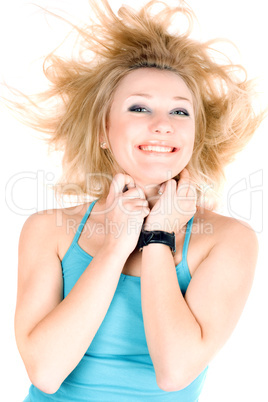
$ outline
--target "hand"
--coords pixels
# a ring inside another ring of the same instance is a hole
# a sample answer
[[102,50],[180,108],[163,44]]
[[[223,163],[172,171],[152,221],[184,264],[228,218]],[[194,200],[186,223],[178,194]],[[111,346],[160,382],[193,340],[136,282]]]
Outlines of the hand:
[[[148,206],[148,202],[142,189],[136,187],[133,179],[128,175],[120,173],[114,176],[106,201],[105,226],[107,230],[105,238],[105,244],[112,245],[112,248],[127,254],[127,256],[135,249],[145,217],[149,214],[150,210]],[[127,191],[123,192],[123,190],[127,185]]]
[[178,183],[173,179],[167,181],[161,185],[160,189],[163,193],[154,206],[145,220],[144,229],[149,231],[156,230],[161,230],[169,232],[177,232],[189,221],[196,211],[196,204],[197,198],[195,186],[190,183],[190,176],[188,170],[185,168],[180,174],[180,179]]

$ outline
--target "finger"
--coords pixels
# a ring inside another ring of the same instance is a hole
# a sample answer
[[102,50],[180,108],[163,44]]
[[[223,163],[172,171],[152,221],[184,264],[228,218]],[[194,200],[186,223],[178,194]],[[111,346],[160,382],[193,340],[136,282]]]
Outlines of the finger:
[[125,186],[130,187],[134,187],[135,185],[135,183],[132,177],[128,175],[121,173],[119,173],[114,176],[114,177],[111,184],[109,194],[111,196],[114,198],[117,196],[122,194]]
[[131,182],[125,185],[122,191],[124,193],[130,189],[133,188],[137,187],[136,186],[134,182],[135,181]]
[[125,213],[129,214],[133,214],[136,216],[140,215],[145,213],[146,217],[150,211],[148,204],[148,201],[143,199],[136,199],[134,200],[124,199],[124,197],[120,197],[119,200],[119,204],[122,212]]
[[132,199],[136,198],[139,199],[146,199],[145,194],[141,188],[139,187],[135,187],[126,191],[123,195],[123,197],[127,199],[127,198]]
[[180,178],[178,182],[177,189],[177,194],[181,196],[187,196],[189,190],[190,180],[190,175],[188,169],[184,168],[180,173]]
[[144,207],[148,207],[148,201],[144,199],[136,198],[135,201],[128,201],[130,200],[124,198],[124,206],[128,205],[129,207],[134,209],[137,208]]
[[169,180],[165,182],[165,186],[164,193],[162,194],[167,194],[171,193],[171,194],[175,192],[176,190],[177,184],[176,180],[172,179]]

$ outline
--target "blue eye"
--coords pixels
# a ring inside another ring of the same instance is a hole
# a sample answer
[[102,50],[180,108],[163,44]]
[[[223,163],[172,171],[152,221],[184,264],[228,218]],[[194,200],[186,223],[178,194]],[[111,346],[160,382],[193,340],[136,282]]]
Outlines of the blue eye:
[[148,111],[145,107],[137,106],[139,105],[135,105],[131,107],[128,110],[132,112],[142,113],[143,112],[148,112]]
[[183,109],[178,109],[170,113],[182,116],[189,116],[189,114],[187,110]]
[[[132,105],[134,106],[129,107],[128,111],[138,113],[148,113],[151,111],[145,107],[137,105]],[[190,115],[186,109],[177,109],[172,111],[171,110],[170,114],[181,116],[188,116]]]

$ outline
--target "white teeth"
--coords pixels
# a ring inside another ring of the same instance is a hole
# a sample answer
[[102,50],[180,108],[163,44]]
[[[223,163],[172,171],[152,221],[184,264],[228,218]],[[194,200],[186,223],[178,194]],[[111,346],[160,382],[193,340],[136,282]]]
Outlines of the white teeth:
[[145,151],[162,152],[167,152],[165,153],[171,152],[173,151],[173,147],[169,147],[153,146],[140,146],[140,149]]

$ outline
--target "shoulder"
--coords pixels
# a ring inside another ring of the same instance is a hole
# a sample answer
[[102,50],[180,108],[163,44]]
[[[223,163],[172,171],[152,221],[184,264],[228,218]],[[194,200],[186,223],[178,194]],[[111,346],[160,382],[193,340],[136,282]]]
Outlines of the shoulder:
[[20,234],[20,242],[21,244],[30,240],[38,239],[45,242],[46,245],[52,245],[56,250],[62,237],[70,232],[75,232],[80,222],[88,207],[89,203],[71,207],[65,208],[51,209],[39,211],[29,216],[25,221]]
[[193,231],[202,234],[208,234],[212,235],[215,243],[228,241],[228,239],[234,239],[234,238],[238,241],[246,242],[250,240],[256,245],[258,243],[256,234],[253,229],[247,222],[223,215],[211,210],[199,208],[197,212],[194,219],[193,227]]
[[252,260],[251,266],[254,266],[253,261],[257,260],[258,248],[258,239],[256,234],[252,227],[247,222],[230,217],[222,215],[216,212],[199,208],[194,218],[192,230],[193,238],[196,238],[196,244],[200,244],[206,251],[205,257],[215,252],[215,250],[224,252],[226,256],[232,258],[233,254]]
[[254,272],[258,253],[258,239],[256,234],[252,227],[247,222],[230,217],[225,216],[215,212],[204,209],[198,211],[194,221],[197,227],[197,231],[203,232],[209,240],[209,247],[207,256],[214,256],[215,259],[220,258],[230,262],[230,266],[234,266],[233,261],[237,262],[236,266],[238,270],[242,266],[244,271],[248,269]]

